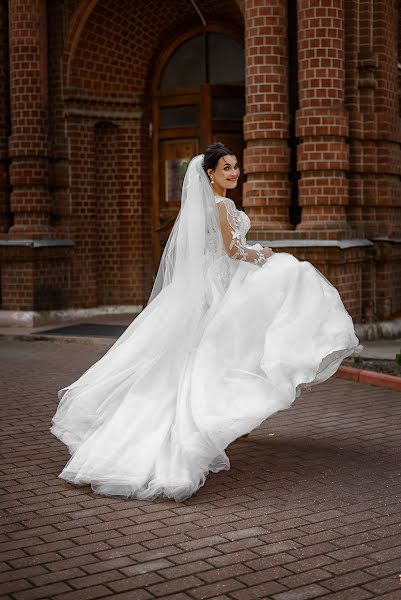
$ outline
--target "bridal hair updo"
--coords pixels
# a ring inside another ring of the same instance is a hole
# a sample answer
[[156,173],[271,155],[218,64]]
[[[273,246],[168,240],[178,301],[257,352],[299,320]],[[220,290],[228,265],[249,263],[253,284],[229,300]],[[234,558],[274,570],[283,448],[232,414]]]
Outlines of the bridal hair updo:
[[204,157],[202,165],[204,170],[209,177],[208,173],[208,169],[212,169],[214,171],[220,158],[229,155],[235,156],[235,152],[231,148],[219,142],[209,146],[204,153]]

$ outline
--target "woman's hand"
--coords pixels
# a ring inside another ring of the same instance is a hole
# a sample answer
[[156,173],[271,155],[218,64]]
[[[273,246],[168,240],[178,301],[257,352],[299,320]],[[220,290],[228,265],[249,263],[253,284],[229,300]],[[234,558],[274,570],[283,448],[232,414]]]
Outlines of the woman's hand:
[[270,247],[263,247],[263,249],[261,250],[265,257],[267,258],[273,255],[274,252],[273,251]]

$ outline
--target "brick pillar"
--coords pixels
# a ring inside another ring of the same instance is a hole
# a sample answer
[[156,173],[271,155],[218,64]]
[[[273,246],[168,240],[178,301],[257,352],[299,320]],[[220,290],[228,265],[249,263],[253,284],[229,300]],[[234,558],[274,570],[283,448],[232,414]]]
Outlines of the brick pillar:
[[14,214],[14,225],[9,229],[10,237],[41,237],[50,235],[49,221],[50,201],[48,186],[48,159],[47,66],[46,0],[9,0],[10,99],[11,103],[11,136],[9,140],[9,154],[12,161],[10,169],[10,180],[12,188],[11,201],[11,209]]
[[[350,116],[350,131],[351,159],[349,220],[358,236],[375,237],[401,237],[401,221],[399,201],[401,194],[401,122],[400,118],[401,114],[397,86],[397,65],[398,61],[397,32],[397,7],[396,2],[361,0],[357,6],[352,0],[347,0],[348,48],[348,85],[347,104]],[[352,20],[353,25],[352,30],[349,25]]]
[[49,109],[48,113],[49,123],[49,187],[51,195],[51,224],[57,231],[57,236],[69,238],[70,233],[71,209],[70,186],[70,170],[68,150],[67,131],[65,124],[65,101],[62,75],[64,66],[60,66],[61,58],[63,54],[65,21],[68,13],[66,4],[62,2],[47,2],[47,14],[49,26],[48,31],[48,42],[49,54],[48,58],[49,98]]
[[300,142],[298,148],[298,168],[300,172],[299,191],[299,202],[302,208],[302,220],[296,229],[305,230],[320,230],[322,237],[345,237],[349,235],[346,213],[346,207],[348,203],[348,184],[347,173],[349,166],[349,154],[346,139],[348,135],[348,119],[345,107],[344,26],[344,15],[343,0],[326,0],[318,3],[314,0],[298,0],[298,49],[299,109],[296,115],[296,134]]
[[[6,52],[3,50],[0,54],[0,233],[7,232],[9,224],[9,209],[8,158],[8,141],[9,119],[9,92],[8,85],[9,81],[8,66],[8,58]],[[3,1],[0,5],[0,44],[2,48],[7,48],[8,39],[7,14],[7,6]]]
[[294,229],[289,222],[290,193],[289,170],[289,149],[288,145],[289,129],[287,36],[287,0],[270,0],[266,2],[259,0],[245,0],[246,93],[246,114],[244,118],[244,135],[246,143],[244,154],[244,163],[247,180],[243,189],[243,204],[247,209],[252,222],[252,233],[262,237],[272,230]]
[[373,17],[372,38],[374,56],[377,66],[375,77],[377,81],[377,88],[375,92],[373,113],[367,115],[367,130],[364,136],[368,141],[369,147],[368,154],[376,163],[375,184],[374,193],[366,194],[365,205],[369,205],[369,211],[371,215],[371,221],[367,230],[368,236],[378,236],[401,237],[401,210],[400,206],[401,188],[401,121],[399,113],[397,72],[398,52],[398,46],[397,42],[398,34],[397,3],[393,0],[375,0]]

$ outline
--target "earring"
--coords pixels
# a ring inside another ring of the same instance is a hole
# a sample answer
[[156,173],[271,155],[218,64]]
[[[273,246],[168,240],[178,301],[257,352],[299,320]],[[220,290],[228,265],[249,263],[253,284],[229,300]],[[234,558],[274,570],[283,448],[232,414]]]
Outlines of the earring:
[[214,181],[212,178],[211,180],[211,185],[215,184],[214,183]]

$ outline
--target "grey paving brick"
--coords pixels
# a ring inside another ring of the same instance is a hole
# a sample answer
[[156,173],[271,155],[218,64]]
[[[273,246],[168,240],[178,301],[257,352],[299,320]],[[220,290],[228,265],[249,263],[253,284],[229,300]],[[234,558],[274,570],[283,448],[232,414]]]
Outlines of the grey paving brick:
[[330,600],[362,600],[379,597],[383,600],[400,598],[401,523],[399,481],[399,427],[394,424],[401,419],[401,403],[397,392],[334,378],[298,398],[290,408],[274,415],[244,439],[236,440],[226,449],[231,461],[231,471],[211,474],[197,494],[181,504],[163,498],[150,502],[93,495],[89,486],[78,488],[58,479],[58,474],[68,459],[67,449],[49,433],[50,421],[56,406],[56,392],[101,356],[107,346],[41,341],[0,340],[0,374],[5,382],[7,435],[4,439],[3,481],[0,485],[0,507],[5,513],[4,529],[0,533],[0,594],[18,600],[53,597],[57,600],[92,600],[110,597],[126,600],[208,600],[266,600],[307,600],[315,597]]

